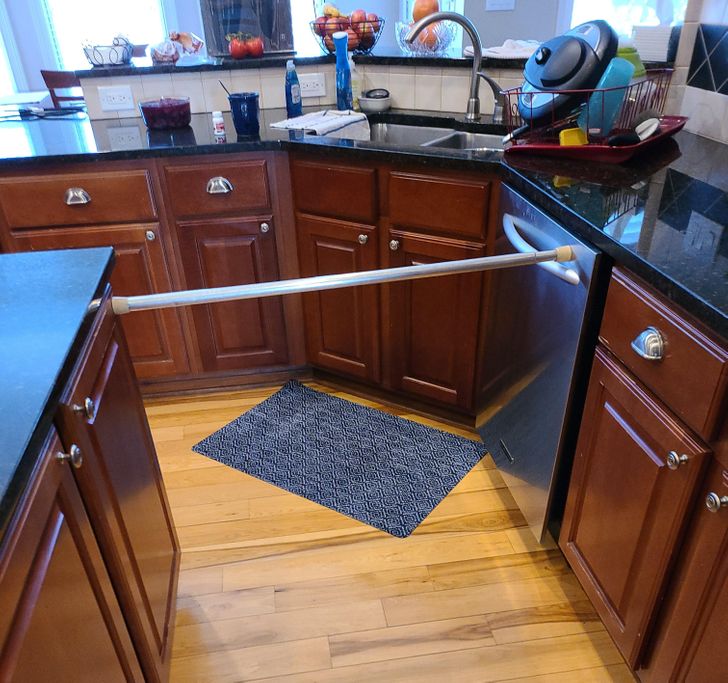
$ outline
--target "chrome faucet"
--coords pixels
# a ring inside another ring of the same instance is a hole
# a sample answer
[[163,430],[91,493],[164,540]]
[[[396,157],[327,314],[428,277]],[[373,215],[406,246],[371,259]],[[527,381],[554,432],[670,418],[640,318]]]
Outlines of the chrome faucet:
[[494,103],[493,123],[503,123],[503,107],[504,97],[500,92],[501,88],[494,80],[482,72],[482,44],[476,28],[468,18],[456,12],[436,12],[424,17],[413,25],[405,38],[406,42],[411,44],[423,29],[430,24],[441,21],[452,21],[462,26],[470,38],[474,52],[469,95],[465,117],[468,120],[478,120],[480,116],[479,83],[481,77],[489,84],[493,92],[495,104]]

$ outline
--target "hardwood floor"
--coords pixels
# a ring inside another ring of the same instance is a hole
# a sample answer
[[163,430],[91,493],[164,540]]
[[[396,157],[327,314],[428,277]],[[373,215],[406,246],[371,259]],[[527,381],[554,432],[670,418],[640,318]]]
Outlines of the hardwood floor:
[[[408,539],[399,539],[191,452],[191,445],[274,393],[273,388],[181,399],[147,401],[147,409],[183,551],[172,667],[172,682],[216,682],[273,679],[287,682],[442,681],[604,682],[634,681],[555,544],[542,549],[533,538],[489,457],[472,470]],[[474,438],[466,431],[314,384],[316,388],[427,424]]]

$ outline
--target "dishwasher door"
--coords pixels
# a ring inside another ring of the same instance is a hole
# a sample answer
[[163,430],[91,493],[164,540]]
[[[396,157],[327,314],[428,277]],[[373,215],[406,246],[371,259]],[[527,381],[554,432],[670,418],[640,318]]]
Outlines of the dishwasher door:
[[478,431],[536,538],[541,541],[548,522],[555,474],[560,470],[565,429],[577,377],[575,372],[598,253],[582,242],[512,189],[503,185],[497,254],[575,245],[576,260],[565,264],[550,263],[493,272],[488,317],[490,322],[481,363],[483,380],[481,394],[485,405],[478,418]]

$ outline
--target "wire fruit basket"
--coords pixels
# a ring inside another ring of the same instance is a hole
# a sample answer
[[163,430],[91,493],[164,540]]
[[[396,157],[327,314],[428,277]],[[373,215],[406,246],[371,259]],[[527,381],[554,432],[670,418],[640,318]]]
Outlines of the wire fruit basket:
[[[687,120],[683,117],[662,117],[672,74],[672,69],[649,70],[644,77],[626,86],[613,88],[549,91],[538,91],[535,95],[523,86],[504,90],[504,120],[512,141],[506,152],[535,153],[573,158],[590,159],[620,163],[666,136],[674,134]],[[638,143],[619,146],[606,144],[615,136],[633,132],[635,125],[646,116],[660,118],[660,126],[656,134]],[[559,144],[559,133],[564,129],[578,126],[587,132],[588,144],[565,146]]]
[[378,17],[374,20],[352,22],[344,15],[337,17],[321,17],[308,23],[313,33],[316,37],[324,53],[331,53],[335,52],[333,33],[340,31],[347,31],[349,35],[348,44],[348,51],[357,54],[369,54],[378,41],[382,33],[385,21],[382,17]]
[[93,66],[107,66],[129,64],[131,60],[133,51],[133,46],[125,37],[118,36],[113,39],[112,45],[94,45],[88,44],[83,46],[84,53],[89,62]]

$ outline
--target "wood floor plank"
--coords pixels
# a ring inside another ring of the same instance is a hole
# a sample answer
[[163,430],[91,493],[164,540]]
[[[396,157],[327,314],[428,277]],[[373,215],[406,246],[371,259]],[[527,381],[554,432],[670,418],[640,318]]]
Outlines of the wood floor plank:
[[579,669],[571,671],[507,679],[508,683],[633,683],[637,680],[624,663],[586,669]]
[[388,625],[397,625],[505,611],[511,609],[521,609],[585,599],[584,593],[573,575],[568,574],[562,576],[452,589],[401,597],[385,598],[383,602]]
[[199,568],[181,569],[178,581],[178,598],[183,598],[196,595],[221,592],[222,590],[222,566],[218,565]]
[[[223,579],[224,591],[260,585],[264,582],[283,583],[320,577],[332,577],[431,564],[459,559],[470,559],[512,553],[512,547],[504,532],[476,533],[462,535],[448,534],[397,539],[379,532],[382,537],[359,543],[344,552],[339,548],[322,547],[317,550],[223,566]],[[383,545],[388,549],[382,553]]]
[[172,658],[170,680],[175,683],[235,683],[275,676],[279,677],[292,674],[329,668],[330,664],[328,641],[326,637],[285,642],[238,649],[210,652],[199,655]]
[[433,591],[433,586],[426,568],[422,566],[388,571],[384,571],[289,583],[278,583],[275,587],[275,603],[277,611],[284,611],[308,608],[322,605],[342,603],[351,600],[381,599],[387,597],[400,596]]
[[335,667],[445,652],[476,648],[496,644],[485,616],[468,617],[385,628],[367,631],[365,630],[329,637],[332,665]]
[[376,632],[386,625],[380,601],[375,600],[362,602],[350,602],[282,613],[259,614],[253,618],[248,616],[181,625],[176,627],[174,639],[175,657],[184,657],[221,651],[232,650],[276,643],[285,643],[322,636],[336,636],[361,629],[367,633]]
[[621,662],[620,656],[606,633],[594,633],[538,640],[530,642],[492,646],[349,666],[311,672],[276,679],[285,683],[361,683],[365,681],[388,683],[492,683],[536,675],[552,675],[557,682],[560,672],[571,672],[577,669],[585,670],[610,666]]
[[434,590],[442,590],[488,584],[495,584],[518,580],[548,577],[567,573],[571,571],[560,550],[543,550],[530,553],[519,553],[510,555],[436,564],[428,566],[428,570]]
[[182,598],[177,601],[177,626],[181,626],[204,623],[271,613],[275,611],[274,594],[274,586],[266,586],[257,588],[237,591],[219,592]]
[[181,527],[198,526],[231,522],[235,522],[250,519],[250,500],[234,500],[232,501],[224,501],[202,504],[179,506],[174,509],[174,522],[179,534]]

